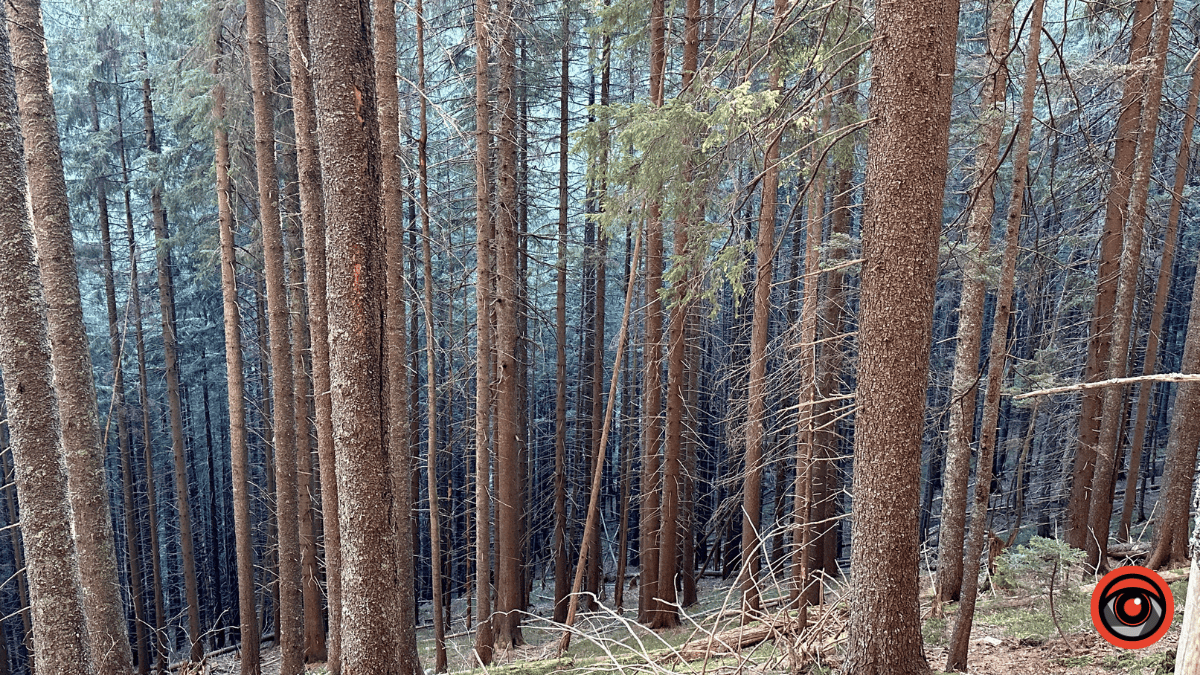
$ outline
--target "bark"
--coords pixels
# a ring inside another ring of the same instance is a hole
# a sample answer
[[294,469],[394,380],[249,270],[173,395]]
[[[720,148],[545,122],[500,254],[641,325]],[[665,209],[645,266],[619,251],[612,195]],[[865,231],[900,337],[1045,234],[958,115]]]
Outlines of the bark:
[[[138,673],[149,673],[148,644],[145,630],[146,622],[141,569],[140,530],[134,497],[134,480],[131,467],[132,455],[130,433],[128,426],[128,410],[126,405],[123,361],[124,353],[124,336],[119,325],[116,301],[111,232],[107,194],[108,180],[102,175],[96,178],[97,198],[104,270],[105,293],[113,376],[113,414],[117,419],[118,445],[122,475],[124,518],[130,599],[134,616]],[[90,89],[93,134],[100,134],[99,114],[94,83]]]
[[565,621],[567,613],[567,596],[570,584],[566,538],[567,519],[566,500],[566,341],[567,337],[566,310],[568,213],[569,112],[570,26],[569,11],[564,3],[563,14],[560,83],[558,219],[556,278],[556,409],[555,416],[554,528],[553,549],[555,572],[554,603],[554,620],[559,623]]
[[139,407],[141,411],[143,450],[143,462],[147,477],[146,494],[154,608],[155,618],[155,646],[156,658],[155,669],[160,672],[166,667],[167,651],[165,640],[165,617],[158,529],[157,502],[153,461],[153,440],[151,432],[145,343],[141,312],[141,303],[137,262],[138,254],[135,238],[131,202],[130,175],[124,142],[121,106],[122,95],[116,97],[118,151],[121,163],[126,222],[126,229],[130,261],[130,303],[134,320],[139,379]]
[[393,505],[389,458],[383,443],[384,390],[379,356],[383,346],[381,287],[384,281],[380,219],[380,154],[375,95],[375,79],[370,41],[370,8],[364,0],[347,6],[332,0],[316,0],[310,4],[316,103],[322,134],[320,153],[327,234],[328,307],[333,436],[337,460],[337,484],[342,560],[341,668],[344,675],[405,675],[397,645],[396,617],[400,615],[393,526],[389,516]]
[[394,0],[377,0],[374,4],[374,50],[381,150],[381,207],[385,240],[386,270],[385,346],[388,390],[387,399],[388,430],[386,435],[391,466],[398,590],[401,614],[397,626],[402,672],[408,675],[419,675],[421,671],[417,649],[415,626],[413,535],[412,517],[414,494],[411,489],[412,455],[407,432],[408,426],[409,373],[407,368],[406,299],[403,291],[404,249],[403,202],[401,192],[399,105],[396,56],[396,21]]
[[292,675],[304,671],[303,604],[301,581],[296,459],[295,397],[284,261],[284,247],[279,208],[279,192],[275,158],[274,119],[270,98],[272,81],[268,57],[264,0],[247,0],[247,36],[253,94],[255,132],[254,139],[267,301],[267,310],[272,378],[274,463],[276,480],[276,502],[279,603],[275,609],[280,622],[276,640],[281,650],[281,675]]
[[[474,18],[476,61],[475,65],[476,145],[475,165],[476,181],[476,256],[477,261],[476,310],[477,341],[476,360],[475,459],[476,516],[475,549],[476,588],[475,592],[477,625],[474,647],[479,662],[485,666],[491,663],[494,638],[491,601],[491,497],[490,493],[491,461],[490,443],[491,411],[491,356],[492,348],[491,288],[494,282],[492,268],[492,241],[494,237],[491,214],[490,141],[490,123],[488,62],[490,54],[489,16],[490,0],[476,0]],[[560,304],[562,286],[565,282],[565,270],[559,270]],[[559,395],[562,402],[562,365],[560,365]],[[558,348],[561,356],[564,343],[560,340]],[[562,435],[564,427],[560,424],[556,433]],[[560,215],[560,230],[566,224]],[[555,617],[558,612],[557,584]],[[565,188],[560,186],[560,196]]]
[[[194,544],[191,527],[186,455],[179,381],[179,369],[175,330],[176,326],[167,220],[161,194],[161,181],[155,178],[152,188],[151,197],[157,256],[157,277],[163,334],[165,373],[174,464],[175,489],[179,518],[181,549],[187,606],[189,638],[191,642],[190,661],[197,662],[201,657],[199,603],[195,567]],[[157,176],[157,158],[159,147],[154,128],[150,81],[147,77],[142,80],[143,112],[147,149],[151,156],[149,168],[152,175]]]
[[[1200,93],[1200,60],[1196,61],[1183,120],[1181,139],[1176,162],[1176,168],[1160,266],[1145,353],[1143,371],[1144,376],[1152,375],[1158,364],[1158,354],[1166,304],[1170,289],[1173,262],[1179,222],[1190,159],[1191,141]],[[1148,420],[1149,405],[1153,392],[1153,384],[1146,383],[1141,385],[1136,412],[1134,431],[1118,538],[1124,540],[1129,538],[1136,489],[1132,489],[1139,476]]]
[[419,104],[418,173],[420,188],[424,285],[423,306],[426,344],[427,462],[427,493],[429,504],[432,596],[436,654],[434,673],[447,672],[447,659],[445,645],[445,618],[443,614],[442,545],[437,478],[438,419],[437,414],[437,379],[435,367],[435,351],[432,266],[430,208],[428,181],[428,159],[427,155],[428,133],[424,46],[424,16],[422,0],[416,0],[416,39]]
[[[34,233],[30,223],[13,66],[29,68],[28,53],[13,58],[6,31],[0,33],[0,146],[0,262],[5,273],[0,281],[0,369],[4,374],[6,417],[21,509],[21,525],[29,584],[33,627],[37,632],[33,655],[39,675],[96,674],[89,649],[82,594],[78,581],[79,563],[72,540],[67,472],[62,455],[63,443],[52,381],[51,347],[46,306],[35,258]],[[13,33],[21,33],[41,25],[39,8],[18,2],[14,16]],[[0,7],[0,21],[6,21],[7,7]]]
[[516,109],[514,94],[515,74],[515,25],[512,0],[500,0],[497,9],[497,20],[500,26],[497,110],[499,117],[497,133],[497,216],[495,225],[497,249],[497,287],[496,376],[494,393],[497,405],[496,448],[497,514],[496,518],[497,562],[497,595],[495,643],[498,648],[506,649],[524,644],[520,626],[520,612],[523,608],[519,553],[521,514],[521,475],[518,458],[518,449],[523,431],[518,424],[519,407],[517,343],[520,338],[517,325],[518,301],[517,276],[518,240],[517,236]]
[[[765,409],[766,403],[766,352],[770,334],[771,290],[774,276],[775,228],[780,172],[779,160],[782,129],[771,131],[764,157],[763,188],[755,252],[756,272],[753,294],[754,302],[750,351],[745,467],[741,548],[742,568],[742,593],[743,623],[748,622],[761,608],[758,578],[761,567],[761,543],[760,538],[762,465]],[[779,30],[787,16],[788,4],[783,0],[775,0],[772,34]],[[781,90],[781,67],[777,66],[770,71],[768,87],[776,92]],[[768,47],[769,54],[779,56],[776,48]]]
[[1174,672],[1180,675],[1197,675],[1200,671],[1200,624],[1198,623],[1200,608],[1200,557],[1193,552],[1189,578],[1185,612],[1177,649]]
[[915,3],[888,1],[878,4],[874,52],[874,80],[870,95],[869,145],[864,216],[859,365],[854,463],[855,508],[850,625],[845,669],[858,675],[930,673],[921,646],[917,531],[921,440],[932,328],[938,243],[947,163],[951,97],[954,65],[958,0]]
[[83,317],[67,193],[42,20],[40,0],[25,0],[11,4],[12,21],[9,25],[13,64],[27,167],[28,190],[43,293],[48,307],[49,335],[53,364],[53,384],[61,420],[61,440],[66,464],[73,529],[89,639],[93,647],[93,665],[99,675],[121,675],[132,671],[132,657],[123,613],[104,463],[106,453],[100,438],[92,365]]
[[[1141,89],[1143,73],[1140,68],[1131,67],[1125,80],[1116,130],[1115,150],[1100,247],[1100,261],[1097,274],[1097,287],[1084,378],[1088,382],[1104,379],[1112,344],[1111,325],[1116,297],[1123,238],[1122,230],[1126,218],[1135,155],[1139,142],[1139,130],[1143,101]],[[1103,397],[1102,392],[1088,391],[1081,400],[1079,432],[1068,507],[1067,542],[1075,548],[1085,548],[1093,476],[1100,430],[1100,416]],[[1154,0],[1137,0],[1133,12],[1129,64],[1135,66],[1146,57],[1150,44]]]
[[230,431],[230,457],[237,570],[241,648],[240,671],[242,675],[259,675],[261,671],[259,654],[260,636],[255,599],[255,557],[249,493],[249,470],[240,315],[236,282],[237,272],[233,214],[230,202],[229,141],[225,123],[225,89],[220,80],[220,24],[214,27],[214,47],[218,57],[213,62],[214,78],[218,81],[213,91],[213,110],[218,209],[221,250],[221,264],[228,407]]
[[962,272],[963,278],[958,314],[957,340],[954,364],[948,425],[948,442],[939,535],[937,590],[940,602],[958,601],[963,581],[963,552],[967,494],[979,377],[979,361],[987,287],[988,259],[991,243],[992,221],[995,208],[995,178],[1000,160],[999,151],[1006,120],[1004,101],[1007,84],[1007,60],[1012,22],[1012,4],[992,6],[987,28],[988,42],[982,104],[980,112],[981,132],[975,155],[972,202],[969,210]]
[[328,631],[326,655],[328,668],[333,675],[341,673],[341,585],[340,523],[331,413],[328,315],[326,291],[326,242],[323,197],[321,193],[321,171],[317,154],[316,125],[312,83],[307,4],[300,0],[288,0],[287,13],[292,100],[299,180],[300,213],[303,230],[308,318],[312,350],[311,354],[318,461],[322,494],[321,500],[325,558]]
[[[1174,0],[1161,0],[1157,8],[1156,43],[1144,98],[1143,114],[1130,197],[1132,211],[1126,223],[1116,303],[1113,308],[1112,343],[1106,374],[1107,379],[1126,377],[1134,308],[1141,268],[1141,252],[1147,218],[1147,204],[1166,58],[1169,47]],[[1107,569],[1106,558],[1113,504],[1112,493],[1123,424],[1126,418],[1125,391],[1124,387],[1110,387],[1104,391],[1101,426],[1097,448],[1086,543],[1087,563],[1098,570]],[[1186,522],[1181,531],[1186,531]],[[1186,497],[1183,506],[1186,511]]]
[[[996,308],[989,345],[987,378],[969,538],[967,543],[961,601],[950,643],[946,669],[952,671],[965,670],[978,590],[979,567],[986,534],[993,462],[1000,412],[1002,383],[1007,361],[1009,322],[1013,308],[1013,294],[1031,136],[1032,112],[1036,90],[1044,0],[1036,0],[1031,10],[1030,37],[1027,49],[1022,99],[1021,118],[1018,124],[1013,170],[1013,178],[999,286],[996,292]],[[1002,0],[994,6],[989,39],[994,67],[1003,69],[1003,61],[995,55],[1007,53],[1014,6],[1011,0]]]
[[[659,293],[662,286],[663,244],[660,197],[655,193],[647,207],[646,254],[644,362],[645,372],[643,380],[643,450],[641,488],[639,557],[641,562],[641,571],[638,621],[654,626],[659,624],[659,548],[660,542],[659,469],[662,428],[659,420],[662,410],[663,391],[661,370],[662,354],[662,307]],[[650,33],[650,104],[662,107],[666,57],[665,44],[665,0],[654,0],[651,4]]]

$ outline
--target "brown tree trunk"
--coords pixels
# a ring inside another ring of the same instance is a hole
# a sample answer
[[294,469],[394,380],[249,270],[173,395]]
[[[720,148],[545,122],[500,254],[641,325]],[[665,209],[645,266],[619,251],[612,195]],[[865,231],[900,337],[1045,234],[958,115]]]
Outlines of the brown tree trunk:
[[213,115],[220,238],[223,305],[233,501],[239,606],[241,649],[241,675],[258,675],[261,671],[259,660],[260,635],[255,599],[255,560],[249,492],[249,470],[240,319],[236,281],[237,275],[233,213],[230,204],[229,141],[225,123],[225,89],[220,80],[220,23],[213,30],[215,58],[213,63],[214,77],[217,82],[213,92]]
[[556,404],[555,431],[554,526],[553,550],[555,570],[554,603],[554,620],[559,623],[565,621],[568,607],[567,598],[570,582],[566,538],[567,519],[566,498],[566,308],[568,212],[569,113],[570,23],[569,8],[564,1],[563,12],[559,102],[560,108],[559,126],[558,223],[556,278]]
[[[1120,268],[1117,297],[1112,319],[1112,344],[1109,356],[1106,379],[1126,377],[1134,311],[1141,266],[1141,251],[1144,238],[1150,177],[1153,169],[1154,147],[1161,103],[1161,93],[1171,28],[1174,0],[1160,0],[1157,9],[1156,43],[1152,56],[1152,64],[1144,94],[1143,113],[1130,196],[1132,211],[1126,225]],[[1113,505],[1112,492],[1126,411],[1125,387],[1108,387],[1104,393],[1100,433],[1096,453],[1096,463],[1086,540],[1087,564],[1099,570],[1107,570],[1106,557]],[[1180,533],[1187,530],[1186,519]],[[1186,511],[1186,497],[1183,506]]]
[[[771,290],[774,276],[775,228],[780,170],[779,158],[782,133],[781,129],[770,131],[764,158],[763,189],[755,253],[756,271],[753,295],[754,302],[750,349],[746,443],[741,550],[742,570],[741,574],[743,621],[748,623],[761,608],[758,580],[760,571],[762,547],[760,539],[762,462],[763,454],[764,420],[766,411],[766,352],[770,336]],[[772,35],[777,32],[787,17],[788,3],[783,0],[775,0]],[[782,70],[776,65],[770,72],[768,86],[771,90],[780,91]],[[778,49],[768,45],[768,54],[777,55]]]
[[[138,673],[149,673],[148,644],[145,630],[146,622],[141,572],[140,530],[134,497],[134,482],[131,465],[131,444],[126,403],[123,367],[124,336],[120,329],[116,303],[111,234],[107,192],[107,179],[100,175],[96,180],[99,221],[101,233],[106,303],[113,374],[113,414],[117,419],[118,443],[122,474],[124,519],[131,603],[134,616]],[[100,130],[98,106],[94,83],[89,90],[91,105],[93,133],[99,134]]]
[[137,263],[138,253],[135,238],[131,200],[130,175],[124,142],[122,119],[122,98],[119,94],[116,98],[118,152],[121,163],[127,239],[130,259],[130,301],[135,329],[135,341],[139,378],[139,406],[141,412],[143,451],[143,462],[147,478],[146,493],[155,622],[155,633],[156,671],[161,671],[166,667],[167,651],[165,640],[165,617],[159,542],[158,535],[157,503],[153,462],[153,440],[151,434],[145,344],[141,312],[141,301]]
[[[992,477],[992,470],[1000,410],[1003,379],[1007,360],[1009,323],[1013,307],[1013,295],[1032,128],[1032,113],[1036,90],[1044,0],[1036,0],[1033,5],[1023,87],[1021,117],[1018,126],[1013,167],[1013,178],[999,286],[996,292],[996,310],[989,343],[987,378],[969,538],[967,542],[961,601],[950,643],[946,669],[950,671],[966,670],[969,644],[977,597],[980,560],[985,542]],[[1014,6],[1012,0],[1002,0],[992,7],[993,17],[990,23],[989,51],[994,69],[1004,69],[1003,55],[1008,53]],[[1003,111],[995,110],[998,115],[1003,123]]]
[[275,158],[274,120],[270,97],[272,80],[267,50],[264,0],[247,0],[247,35],[253,93],[255,131],[254,135],[260,217],[267,296],[267,310],[272,378],[274,464],[275,468],[279,603],[276,608],[280,629],[276,637],[281,650],[281,675],[293,675],[304,670],[303,606],[302,602],[297,488],[294,390],[288,301],[286,291],[283,238],[280,219],[278,185]]
[[375,95],[375,79],[369,32],[370,10],[365,0],[347,7],[331,0],[316,0],[310,4],[315,93],[322,134],[320,154],[323,175],[327,250],[330,367],[341,543],[342,615],[341,667],[345,675],[406,675],[397,645],[396,619],[400,614],[393,524],[385,515],[393,508],[391,466],[384,443],[383,415],[385,399],[379,355],[383,347],[381,288],[384,279],[380,218],[380,152]]
[[48,312],[54,388],[61,420],[61,439],[66,464],[73,529],[89,639],[93,646],[93,665],[99,675],[122,675],[132,670],[132,658],[121,600],[104,462],[106,453],[100,439],[93,372],[80,295],[67,193],[42,20],[40,0],[24,0],[11,4],[13,16],[9,27],[17,98],[20,111],[33,228],[37,241],[38,267]]
[[[491,601],[491,497],[490,492],[491,464],[490,440],[491,416],[491,354],[492,348],[491,290],[494,282],[492,268],[492,241],[494,237],[490,203],[491,187],[489,148],[491,143],[488,62],[490,54],[489,25],[490,0],[478,0],[475,5],[474,23],[476,55],[475,71],[476,141],[475,169],[476,175],[476,256],[477,261],[476,306],[477,346],[476,352],[475,473],[476,505],[475,519],[476,611],[477,624],[474,648],[480,663],[486,666],[491,663],[494,638]],[[563,284],[563,271],[559,270],[559,284]]]
[[388,390],[387,397],[388,426],[386,436],[391,467],[398,590],[401,614],[397,623],[401,668],[403,675],[418,675],[421,671],[417,649],[414,586],[413,530],[411,514],[414,495],[411,490],[412,456],[407,430],[409,425],[409,375],[407,367],[406,300],[403,290],[404,252],[403,204],[401,190],[399,99],[396,72],[396,21],[394,0],[377,0],[374,4],[374,49],[381,150],[381,208],[383,220],[386,262],[385,266],[386,300],[384,333]]
[[[1144,360],[1143,375],[1152,375],[1156,368],[1165,307],[1169,293],[1178,227],[1190,160],[1191,141],[1200,93],[1200,60],[1196,61],[1184,117],[1170,206],[1162,254]],[[1139,475],[1145,439],[1150,401],[1153,395],[1152,383],[1142,384],[1136,412],[1135,423],[1118,539],[1129,540],[1136,483]]]
[[[645,374],[643,380],[643,457],[642,462],[639,552],[641,571],[638,621],[655,626],[659,621],[659,548],[660,544],[659,477],[660,448],[662,437],[661,416],[663,392],[661,369],[662,355],[662,307],[659,292],[662,286],[663,256],[663,239],[660,196],[654,193],[647,208],[646,251],[646,295],[644,353]],[[665,0],[654,0],[651,4],[650,29],[650,96],[652,105],[662,107],[666,56],[665,45]]]
[[499,73],[497,103],[499,118],[497,134],[497,216],[495,225],[497,249],[497,288],[496,375],[494,395],[496,399],[496,482],[497,598],[495,634],[497,648],[506,649],[523,644],[519,613],[523,608],[519,553],[521,514],[521,475],[518,458],[520,438],[524,432],[518,425],[519,406],[517,344],[519,339],[517,323],[518,302],[517,277],[518,240],[517,236],[516,109],[514,94],[515,74],[515,25],[512,0],[500,0],[497,9],[500,37],[498,44]]
[[1007,58],[1012,27],[1012,4],[992,6],[987,28],[988,44],[980,117],[981,123],[979,143],[976,148],[971,205],[969,209],[962,273],[962,289],[958,312],[957,342],[950,396],[947,453],[939,534],[937,590],[940,602],[958,601],[963,581],[963,552],[967,494],[979,375],[979,361],[987,287],[988,257],[991,244],[992,220],[995,208],[994,184],[1000,159],[999,151],[1006,120],[1004,105],[1007,82]]
[[855,516],[853,527],[851,613],[845,669],[858,675],[930,673],[922,648],[918,596],[918,557],[917,526],[921,440],[931,338],[939,234],[947,164],[950,109],[954,67],[958,0],[912,3],[888,0],[877,4],[873,83],[870,96],[869,144],[864,215],[859,364],[854,464]]
[[[1143,76],[1141,68],[1131,68],[1125,80],[1116,130],[1115,150],[1100,247],[1101,258],[1097,274],[1097,287],[1084,379],[1089,382],[1103,379],[1107,369],[1112,341],[1111,325],[1116,297],[1123,238],[1122,229],[1126,218],[1143,102],[1141,89]],[[1103,395],[1100,389],[1084,391],[1081,403],[1078,441],[1069,499],[1066,540],[1072,547],[1085,549],[1093,477],[1100,430],[1100,417]],[[1133,12],[1129,65],[1139,64],[1146,56],[1150,45],[1154,0],[1137,0]]]
[[321,188],[321,175],[316,142],[316,120],[313,97],[307,5],[299,0],[288,0],[287,15],[293,115],[295,130],[301,216],[303,229],[308,319],[312,350],[311,354],[318,461],[321,481],[328,629],[326,656],[330,672],[339,675],[341,664],[341,581],[340,528],[331,407],[326,274],[324,204]]
[[[76,575],[78,562],[71,534],[69,494],[58,413],[52,382],[51,347],[45,302],[35,258],[34,234],[30,224],[21,140],[16,91],[7,31],[0,31],[0,127],[8,130],[0,144],[0,242],[0,266],[6,271],[0,283],[0,366],[2,370],[8,426],[21,511],[21,528],[24,540],[33,624],[37,633],[33,654],[39,675],[97,674],[88,645],[82,593]],[[40,26],[40,9],[20,4],[14,17],[14,34]],[[0,21],[6,21],[7,7],[0,7]],[[31,64],[18,56],[16,62],[26,69]]]

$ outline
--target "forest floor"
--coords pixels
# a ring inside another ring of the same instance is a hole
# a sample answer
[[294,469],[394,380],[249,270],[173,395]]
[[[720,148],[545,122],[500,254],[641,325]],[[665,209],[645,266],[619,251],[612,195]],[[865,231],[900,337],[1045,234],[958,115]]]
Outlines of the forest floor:
[[[732,653],[719,654],[721,642],[728,644],[737,633],[740,594],[731,580],[707,577],[701,580],[698,603],[686,610],[685,626],[654,632],[636,623],[636,610],[581,613],[568,655],[557,659],[556,649],[562,631],[549,621],[552,605],[551,589],[535,585],[534,614],[522,625],[525,646],[496,655],[495,663],[485,671],[472,662],[472,633],[465,625],[466,605],[457,600],[452,607],[453,626],[448,627],[447,654],[451,672],[479,675],[547,675],[558,672],[576,674],[605,672],[734,674],[749,673],[801,673],[827,675],[837,674],[845,635],[845,605],[840,601],[845,579],[834,582],[827,591],[829,612],[810,608],[810,622],[822,623],[822,631],[797,637],[786,632],[776,615],[768,629],[775,637]],[[1005,589],[989,583],[981,595],[972,632],[968,671],[973,675],[1158,675],[1173,672],[1174,648],[1178,640],[1187,582],[1185,569],[1166,576],[1175,595],[1176,617],[1170,632],[1155,645],[1137,652],[1115,648],[1098,636],[1091,622],[1089,579],[1077,571],[1057,580],[1052,617],[1047,587],[1026,576]],[[923,632],[927,659],[936,674],[944,665],[957,605],[946,606],[942,617],[934,616],[929,577],[925,577],[922,592]],[[435,655],[432,627],[418,629],[419,654],[428,674]],[[263,651],[263,675],[278,675],[278,649],[272,648]],[[239,673],[232,655],[213,660],[211,674]],[[708,660],[680,661],[679,654],[711,647]],[[768,608],[780,588],[763,592]],[[312,664],[309,673],[325,673],[324,664]],[[741,629],[748,635],[764,624],[754,623]],[[636,586],[625,594],[636,608]],[[423,617],[428,618],[429,607],[422,606]]]

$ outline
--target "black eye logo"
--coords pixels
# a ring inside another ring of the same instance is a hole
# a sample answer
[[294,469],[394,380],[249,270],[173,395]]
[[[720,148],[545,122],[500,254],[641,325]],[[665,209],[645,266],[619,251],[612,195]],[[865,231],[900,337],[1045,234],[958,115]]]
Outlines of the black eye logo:
[[1137,566],[1126,566],[1114,570],[1103,577],[1094,590],[1092,598],[1092,616],[1094,624],[1103,638],[1115,646],[1127,649],[1140,649],[1154,644],[1169,630],[1174,613],[1173,596],[1168,585],[1158,574],[1146,568]]

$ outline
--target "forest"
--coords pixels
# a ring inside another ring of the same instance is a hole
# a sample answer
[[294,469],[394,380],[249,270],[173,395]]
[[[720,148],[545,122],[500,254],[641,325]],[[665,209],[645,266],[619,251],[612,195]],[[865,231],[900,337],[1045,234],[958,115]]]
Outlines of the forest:
[[[1063,673],[1144,672],[1097,636],[1085,605],[1100,576],[1127,563],[1158,570],[1173,584],[1176,614],[1152,671],[1200,675],[1200,208],[1192,138],[1200,99],[1200,3],[1186,0],[6,0],[0,6],[0,675],[541,673],[564,669],[657,673],[925,675],[932,672],[1050,672],[1048,655],[1032,670],[985,664],[995,646],[1052,655]],[[995,622],[1016,606],[1045,614],[1044,628],[999,636]]]

